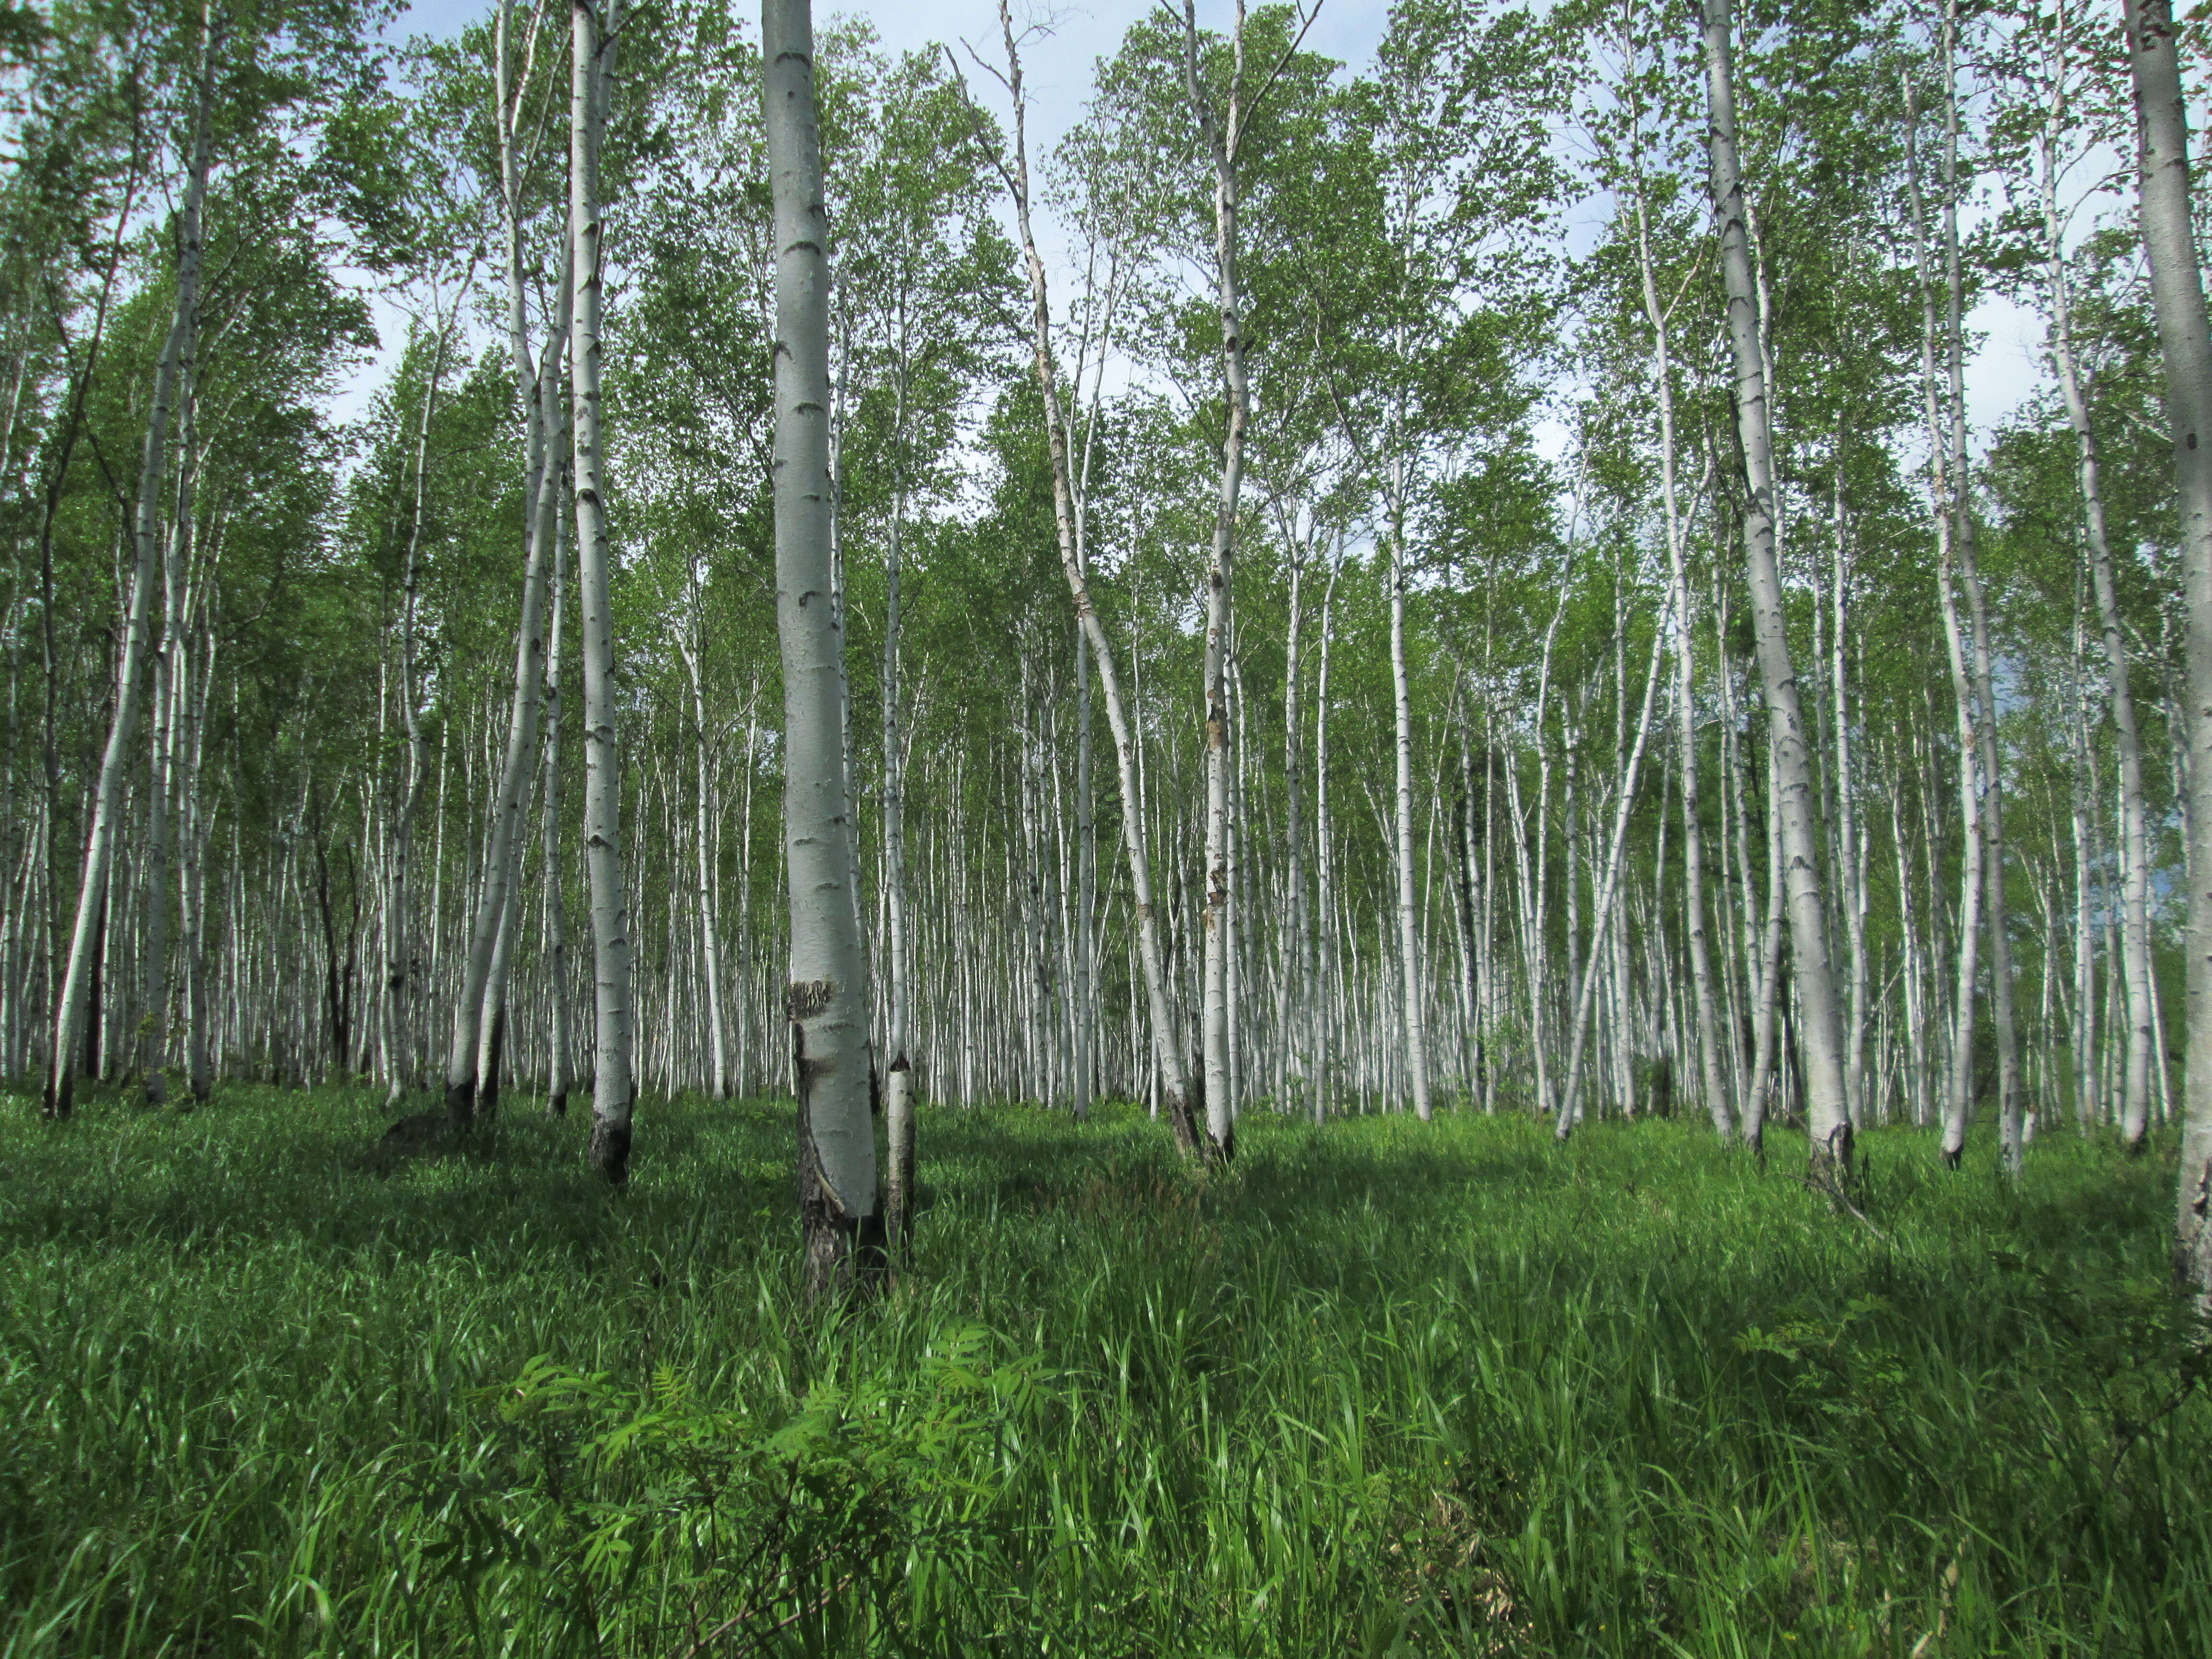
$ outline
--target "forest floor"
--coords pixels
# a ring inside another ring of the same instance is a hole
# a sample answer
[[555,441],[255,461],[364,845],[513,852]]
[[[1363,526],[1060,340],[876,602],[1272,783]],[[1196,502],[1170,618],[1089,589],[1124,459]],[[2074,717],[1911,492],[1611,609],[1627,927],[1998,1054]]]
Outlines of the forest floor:
[[582,1164],[586,1117],[552,1121],[512,1097],[488,1148],[380,1169],[361,1156],[392,1115],[367,1092],[231,1088],[189,1116],[98,1099],[59,1127],[0,1098],[12,1152],[0,1170],[0,1656],[562,1655],[1599,1656],[2202,1655],[2212,1651],[2212,1391],[2165,1278],[2172,1163],[2046,1135],[2012,1192],[1980,1128],[1963,1173],[1943,1174],[1926,1135],[1870,1133],[1864,1220],[1836,1215],[1795,1179],[1802,1146],[1778,1132],[1765,1170],[1690,1121],[1592,1125],[1563,1150],[1526,1118],[1367,1118],[1316,1130],[1252,1115],[1232,1170],[1204,1179],[1179,1169],[1160,1129],[1121,1108],[1081,1128],[1030,1108],[922,1114],[924,1212],[912,1258],[880,1308],[824,1322],[797,1306],[790,1105],[643,1103],[631,1186],[611,1194]]

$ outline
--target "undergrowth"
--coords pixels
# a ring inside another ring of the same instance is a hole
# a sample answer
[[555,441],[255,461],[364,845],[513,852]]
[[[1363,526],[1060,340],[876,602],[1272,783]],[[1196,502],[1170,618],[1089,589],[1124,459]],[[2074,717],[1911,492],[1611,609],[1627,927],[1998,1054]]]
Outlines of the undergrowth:
[[923,1114],[924,1205],[915,1255],[881,1308],[824,1322],[797,1305],[790,1107],[647,1103],[630,1188],[610,1194],[581,1162],[583,1127],[510,1103],[490,1144],[466,1155],[380,1164],[362,1157],[386,1115],[366,1093],[237,1089],[189,1116],[96,1102],[59,1127],[0,1103],[15,1153],[0,1170],[0,1655],[16,1656],[2166,1656],[2212,1653],[2212,1418],[2202,1358],[2165,1281],[2171,1163],[2046,1137],[2015,1193],[1981,1145],[1956,1175],[1912,1132],[1870,1133],[1865,1216],[1837,1215],[1788,1176],[1802,1152],[1779,1141],[1766,1171],[1688,1123],[1593,1124],[1563,1150],[1527,1120],[1369,1118],[1315,1130],[1253,1115],[1226,1175],[1187,1174],[1156,1127],[1124,1109],[1080,1128],[1030,1109]]

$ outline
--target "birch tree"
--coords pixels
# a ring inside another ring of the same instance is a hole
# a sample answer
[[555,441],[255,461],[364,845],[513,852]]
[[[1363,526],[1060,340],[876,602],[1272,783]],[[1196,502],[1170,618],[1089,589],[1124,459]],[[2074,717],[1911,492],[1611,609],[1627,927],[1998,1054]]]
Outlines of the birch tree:
[[1711,198],[1717,216],[1734,374],[1735,412],[1747,490],[1742,522],[1759,668],[1769,718],[1795,976],[1800,997],[1812,1164],[1816,1180],[1846,1181],[1851,1176],[1852,1127],[1848,1115],[1841,1024],[1830,965],[1807,739],[1786,628],[1777,548],[1774,479],[1767,384],[1737,147],[1733,62],[1733,21],[1729,0],[1702,0],[1702,28],[1707,82]]
[[582,630],[586,759],[585,842],[594,953],[595,1022],[592,1164],[611,1185],[627,1179],[633,1105],[631,946],[619,830],[622,780],[618,760],[611,606],[600,410],[602,317],[605,267],[604,224],[599,200],[599,159],[612,88],[617,21],[613,0],[599,13],[586,0],[573,0],[571,39],[571,141],[568,266],[574,288],[568,349],[572,385],[575,514]]
[[831,595],[828,227],[814,70],[815,42],[808,0],[763,0],[762,31],[767,131],[775,216],[775,501],[778,623],[785,683],[785,834],[792,933],[786,1010],[791,1021],[799,1127],[799,1173],[805,1281],[810,1297],[867,1286],[878,1270],[883,1239],[872,1101],[874,1087],[866,981],[849,842],[843,711],[847,697],[842,633]]
[[1044,410],[1059,551],[1080,628],[1089,641],[1115,748],[1123,834],[1137,942],[1162,1104],[1180,1149],[1194,1156],[1200,1146],[1190,1108],[1188,1075],[1179,1025],[1172,1012],[1163,958],[1138,771],[1136,741],[1113,651],[1092,600],[1077,530],[1066,418],[1059,388],[1047,274],[1032,224],[1026,138],[1027,115],[1019,48],[1007,0],[1000,0],[1000,20],[1007,68],[1002,78],[1012,105],[1013,141],[1010,157],[990,152],[976,112],[979,132],[1014,208],[1030,288],[1030,343]]
[[2127,0],[2124,15],[2131,79],[2138,118],[2140,229],[2148,260],[2179,494],[2186,599],[2189,792],[2185,818],[2191,884],[2187,957],[2188,1050],[2175,1247],[2177,1268],[2203,1308],[2212,1308],[2212,345],[2191,201],[2185,103],[2178,58],[2179,42],[2169,0]]
[[162,552],[162,505],[170,421],[180,386],[190,384],[197,359],[203,255],[203,216],[213,153],[213,109],[216,64],[223,33],[211,3],[202,11],[184,195],[178,218],[175,297],[172,318],[156,370],[143,446],[133,527],[136,559],[118,668],[115,708],[96,785],[69,954],[57,1001],[44,1109],[49,1117],[65,1118],[72,1110],[76,1061],[90,993],[95,939],[104,914],[122,804],[124,773],[134,745],[143,692],[142,670],[150,646]]

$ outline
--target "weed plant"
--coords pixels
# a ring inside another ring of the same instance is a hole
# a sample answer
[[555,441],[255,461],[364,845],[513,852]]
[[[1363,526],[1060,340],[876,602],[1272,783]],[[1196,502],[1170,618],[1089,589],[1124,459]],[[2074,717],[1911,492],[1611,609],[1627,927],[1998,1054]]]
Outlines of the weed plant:
[[1590,1125],[1564,1149],[1527,1119],[1370,1117],[1313,1129],[1252,1114],[1229,1172],[1186,1172],[1156,1127],[1124,1108],[1080,1127],[1030,1108],[923,1113],[925,1205],[913,1255],[880,1307],[823,1319],[798,1305],[789,1105],[647,1103],[630,1188],[610,1194],[582,1163],[583,1122],[547,1121],[516,1098],[476,1150],[381,1167],[362,1157],[386,1116],[368,1093],[235,1089],[188,1116],[97,1101],[58,1127],[12,1098],[0,1110],[15,1152],[0,1174],[0,1653],[10,1659],[149,1659],[154,1656],[2201,1656],[2212,1652],[2212,1416],[2191,1333],[2166,1285],[2172,1163],[2046,1135],[2013,1191],[1979,1140],[1954,1175],[1915,1132],[1870,1133],[1864,1217],[1839,1216],[1790,1177],[1802,1151],[1779,1135],[1767,1169],[1686,1122]]

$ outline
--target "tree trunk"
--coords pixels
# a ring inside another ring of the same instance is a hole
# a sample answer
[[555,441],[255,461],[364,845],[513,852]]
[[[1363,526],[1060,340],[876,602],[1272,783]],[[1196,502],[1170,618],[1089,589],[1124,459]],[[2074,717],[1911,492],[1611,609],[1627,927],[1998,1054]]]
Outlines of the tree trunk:
[[44,1109],[51,1117],[67,1117],[73,1106],[74,1062],[81,1032],[97,1033],[98,1018],[86,1019],[95,969],[93,960],[103,928],[123,787],[143,698],[142,670],[149,647],[162,544],[161,507],[169,421],[180,383],[190,384],[196,368],[203,251],[201,222],[211,161],[215,60],[220,40],[212,6],[204,11],[190,161],[179,224],[179,255],[173,316],[157,367],[143,446],[135,514],[135,564],[117,679],[115,708],[96,786],[70,947],[58,997]]
[[1698,817],[1694,663],[1684,544],[1686,528],[1678,500],[1668,312],[1660,301],[1652,261],[1645,205],[1639,180],[1636,208],[1642,290],[1647,318],[1653,330],[1653,362],[1659,422],[1661,473],[1669,562],[1669,602],[1674,622],[1679,765],[1684,844],[1686,930],[1694,995],[1702,1084],[1715,1129],[1724,1143],[1733,1138],[1734,1127],[1722,1075],[1705,913],[1702,830]]
[[2166,401],[2173,436],[2187,596],[2188,809],[2185,816],[2191,879],[2187,962],[2188,1053],[2175,1244],[2178,1269],[2204,1306],[2212,1306],[2212,891],[2197,884],[2212,883],[2212,343],[2191,216],[2184,96],[2170,0],[2127,0],[2125,16],[2140,140],[2140,221],[2152,276],[2152,292],[2166,372]]
[[1853,1136],[1845,1101],[1840,1021],[1831,969],[1806,740],[1787,633],[1775,529],[1775,483],[1767,392],[1736,146],[1729,0],[1704,0],[1703,20],[1708,85],[1712,197],[1718,218],[1735,382],[1735,404],[1748,487],[1744,532],[1759,656],[1770,718],[1787,880],[1794,978],[1802,1001],[1808,1130],[1815,1179],[1849,1179]]
[[842,714],[846,695],[842,634],[832,600],[827,228],[813,67],[814,44],[809,0],[763,0],[768,138],[774,195],[775,313],[774,489],[779,623],[785,684],[786,842],[792,927],[787,1005],[792,1031],[799,1123],[799,1176],[808,1295],[869,1287],[880,1273],[884,1235],[873,1127],[867,996],[850,850]]
[[2024,1153],[2022,1094],[2005,888],[2002,767],[1986,597],[1979,571],[1971,490],[1963,369],[1964,349],[1963,300],[1957,220],[1959,117],[1954,63],[1959,11],[1957,0],[1950,0],[1943,21],[1943,52],[1946,77],[1943,221],[1953,508],[1960,573],[1968,601],[1982,791],[1979,822],[1995,1041],[1997,1048],[2000,1137],[2007,1172],[2017,1179]]
[[1009,5],[1001,0],[1000,12],[1014,116],[1015,135],[1012,165],[1002,177],[1013,203],[1031,290],[1031,349],[1044,404],[1048,457],[1053,470],[1055,526],[1063,566],[1079,623],[1091,641],[1115,750],[1125,851],[1129,869],[1139,958],[1145,985],[1163,1103],[1181,1150],[1195,1155],[1200,1144],[1192,1115],[1182,1037],[1171,1009],[1149,866],[1148,842],[1137,774],[1136,733],[1129,720],[1112,651],[1091,599],[1076,534],[1066,423],[1057,387],[1046,273],[1031,226],[1023,77]]
[[1395,708],[1395,846],[1399,943],[1402,969],[1403,1038],[1413,1109],[1420,1121],[1431,1120],[1416,874],[1414,866],[1412,699],[1406,637],[1405,503],[1403,467],[1397,465],[1389,538],[1390,647]]
[[570,344],[579,592],[582,617],[586,775],[585,832],[594,955],[595,1025],[592,1163],[611,1184],[626,1180],[633,1105],[631,951],[619,838],[621,793],[600,421],[604,233],[598,198],[599,152],[612,82],[615,26],[611,0],[604,27],[589,0],[574,0],[572,11],[572,145],[568,262],[574,285]]
[[1092,1091],[1093,1040],[1097,1026],[1092,974],[1094,920],[1097,909],[1094,810],[1092,784],[1089,638],[1079,628],[1076,635],[1077,732],[1075,788],[1078,888],[1075,935],[1073,950],[1074,1000],[1073,1117],[1079,1123],[1089,1119]]
[[[2120,620],[2095,436],[2073,345],[2070,295],[2061,234],[2056,169],[2047,127],[2041,149],[2041,190],[2054,350],[2059,383],[2075,443],[2087,548],[2097,607],[2119,771],[2124,974],[2127,1014],[2127,1035],[2120,1115],[2124,1144],[2131,1151],[2142,1148],[2148,1130],[2153,1024],[2148,908],[2149,873],[2143,769],[2127,647]],[[2087,1021],[2087,973],[2078,973],[2076,1026]]]
[[1214,262],[1226,419],[1212,537],[1204,639],[1205,768],[1206,900],[1203,922],[1202,1043],[1207,1156],[1224,1160],[1234,1152],[1234,1109],[1231,989],[1231,774],[1232,757],[1226,683],[1231,569],[1249,403],[1238,288],[1237,162],[1243,121],[1243,13],[1240,7],[1231,43],[1234,57],[1225,119],[1217,119],[1210,94],[1201,85],[1194,0],[1184,0],[1184,70],[1187,95],[1213,168]]
[[884,636],[882,654],[881,718],[883,873],[884,912],[884,978],[887,1000],[885,1043],[890,1058],[884,1079],[887,1166],[885,1234],[894,1249],[904,1241],[909,1230],[915,1154],[912,1067],[908,1051],[910,1000],[904,807],[904,756],[900,722],[900,678],[902,541],[906,503],[903,473],[907,387],[902,357],[895,392],[892,513],[886,550]]
[[[568,518],[556,499],[548,641],[544,665],[544,720],[545,732],[541,830],[545,909],[545,975],[549,988],[547,1115],[566,1115],[572,1050],[567,936],[561,842],[562,723],[561,692],[569,544]],[[557,453],[550,459],[556,490],[566,490],[568,475],[566,453]]]

